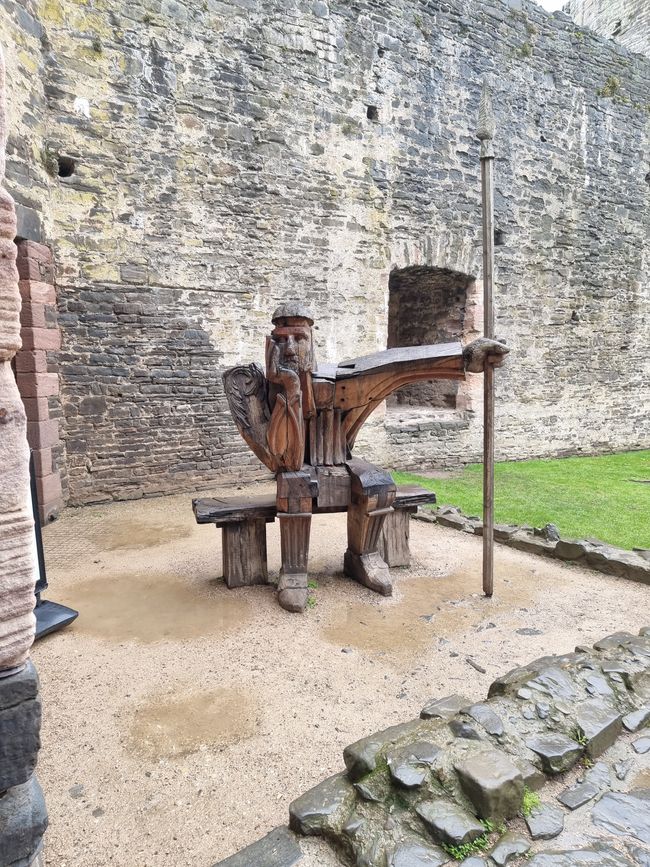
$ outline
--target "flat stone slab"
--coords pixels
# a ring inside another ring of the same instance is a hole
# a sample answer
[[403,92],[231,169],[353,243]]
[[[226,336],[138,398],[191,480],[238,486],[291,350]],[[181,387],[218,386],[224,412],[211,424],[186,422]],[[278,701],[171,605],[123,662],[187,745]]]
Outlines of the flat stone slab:
[[559,835],[564,829],[564,814],[561,809],[547,804],[542,804],[538,807],[533,808],[529,816],[525,817],[525,821],[529,832],[533,840],[548,840],[553,839]]
[[213,867],[292,867],[302,859],[303,854],[294,835],[286,827],[278,827],[264,837],[231,856],[217,863]]
[[504,732],[503,720],[485,703],[477,703],[464,710],[471,717],[480,725],[481,725],[488,734],[494,736],[501,736]]
[[630,793],[606,793],[594,807],[592,811],[592,820],[594,824],[618,836],[630,836],[650,845],[650,790],[638,790]]
[[439,718],[446,719],[452,717],[471,702],[467,699],[459,695],[454,694],[440,699],[433,700],[427,703],[420,713],[421,719]]
[[620,852],[606,845],[595,843],[590,846],[577,850],[562,850],[548,851],[536,854],[527,863],[528,867],[639,867],[635,863]]
[[509,832],[504,835],[490,853],[491,860],[499,867],[504,867],[514,859],[527,853],[531,848],[529,840],[521,834],[514,832]]
[[421,785],[426,778],[434,761],[440,752],[441,748],[429,742],[420,741],[389,752],[386,757],[390,775],[395,782],[406,788],[412,788]]
[[399,845],[389,857],[387,863],[389,867],[441,867],[449,862],[449,856],[442,848],[434,846],[429,846],[419,843],[405,843]]
[[289,807],[290,821],[290,828],[295,832],[306,835],[318,835],[328,828],[335,828],[343,823],[351,810],[355,800],[355,791],[344,773],[340,773],[329,778],[302,795],[292,802]]
[[440,799],[434,799],[421,803],[416,807],[416,811],[429,831],[437,841],[443,844],[462,845],[473,841],[485,832],[483,825],[473,816],[451,801]]
[[523,776],[520,771],[505,754],[496,750],[490,750],[473,755],[454,766],[463,790],[481,818],[498,821],[515,816],[521,808],[524,790]]
[[560,733],[548,733],[534,736],[526,740],[526,746],[540,757],[544,771],[548,774],[558,774],[570,769],[579,759],[584,751],[578,743],[567,736]]
[[565,806],[572,811],[584,805],[597,796],[600,792],[599,786],[594,783],[584,782],[566,789],[557,796],[559,801]]

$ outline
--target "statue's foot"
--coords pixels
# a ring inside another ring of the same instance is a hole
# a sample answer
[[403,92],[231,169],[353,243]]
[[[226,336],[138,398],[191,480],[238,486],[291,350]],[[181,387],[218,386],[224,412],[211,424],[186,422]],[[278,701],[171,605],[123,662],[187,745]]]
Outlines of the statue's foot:
[[388,567],[378,552],[363,554],[357,554],[348,549],[344,556],[344,571],[346,575],[358,581],[369,589],[386,596],[392,595],[392,584]]
[[306,572],[299,574],[281,574],[278,586],[278,601],[281,607],[286,610],[292,612],[302,612],[306,609],[308,595],[307,576]]

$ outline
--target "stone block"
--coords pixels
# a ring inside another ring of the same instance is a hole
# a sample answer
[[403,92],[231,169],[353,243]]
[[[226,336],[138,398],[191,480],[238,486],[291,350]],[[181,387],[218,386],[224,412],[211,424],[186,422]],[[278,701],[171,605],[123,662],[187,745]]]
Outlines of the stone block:
[[51,249],[47,246],[32,240],[23,240],[17,244],[17,260],[24,258],[29,258],[37,262],[48,264],[52,263],[53,257]]
[[34,279],[32,280],[19,280],[19,287],[20,294],[23,299],[36,303],[52,306],[56,306],[56,291],[54,285],[50,282],[45,282],[41,280]]
[[24,350],[35,350],[58,351],[61,347],[61,334],[59,329],[55,327],[50,328],[42,327],[26,328],[21,332],[22,344]]
[[48,823],[46,809],[42,791],[36,778],[33,774],[27,782],[9,789],[0,796],[0,849],[3,865],[30,864],[37,855],[40,844]]
[[445,799],[440,798],[425,801],[416,806],[416,811],[435,840],[443,844],[459,846],[471,842],[486,832],[483,825],[473,816],[453,802]]
[[49,406],[48,399],[44,397],[40,398],[22,398],[22,401],[25,408],[26,417],[28,421],[37,421],[49,419]]
[[481,725],[489,735],[500,737],[504,732],[503,720],[485,703],[477,703],[466,709],[465,712]]
[[427,703],[421,712],[420,717],[424,719],[438,718],[445,719],[449,719],[469,704],[469,700],[462,696],[454,694],[443,698],[433,700]]
[[294,834],[284,827],[278,827],[264,837],[231,856],[217,863],[213,867],[252,867],[257,864],[261,867],[292,867],[302,859],[303,854]]
[[454,766],[464,792],[480,817],[498,822],[516,815],[521,808],[524,790],[523,776],[520,771],[505,754],[496,750],[492,750],[475,754]]
[[428,742],[419,741],[388,752],[387,761],[390,775],[394,782],[405,788],[412,788],[421,785],[426,778],[437,756],[441,751],[440,747]]
[[382,748],[390,746],[398,741],[401,737],[405,738],[412,734],[416,737],[418,732],[422,725],[421,720],[414,720],[406,723],[393,726],[385,730],[361,739],[345,748],[343,755],[349,778],[353,782],[358,781],[367,774],[375,770],[377,758]]
[[15,356],[16,371],[20,374],[30,372],[47,373],[47,356],[45,350],[33,350],[29,351],[21,350]]
[[578,540],[564,539],[560,539],[555,546],[555,556],[561,559],[571,561],[580,559],[586,554],[590,547],[586,542]]
[[46,476],[52,473],[52,448],[46,448],[48,449],[33,450],[34,468],[36,477],[39,478]]
[[518,531],[508,538],[505,542],[508,546],[525,552],[541,555],[550,555],[554,553],[557,543],[553,542],[524,531]]
[[526,740],[526,746],[539,756],[545,773],[551,775],[563,772],[570,769],[580,758],[583,752],[582,747],[575,741],[562,733],[550,733],[536,735]]
[[340,829],[349,815],[356,798],[355,791],[344,773],[340,773],[327,779],[293,801],[289,806],[290,822],[290,827],[293,831],[305,835],[321,835],[327,828]]
[[45,304],[26,300],[24,300],[21,306],[20,319],[22,329],[33,328],[46,328],[45,308]]
[[16,377],[19,391],[22,398],[39,397],[55,395],[59,394],[59,381],[57,373],[25,372],[22,373],[18,372]]
[[387,867],[441,867],[449,862],[449,856],[442,848],[418,842],[404,842],[397,845],[393,852],[388,855]]
[[562,810],[556,807],[546,804],[542,804],[538,807],[533,808],[530,814],[525,819],[528,830],[533,840],[548,840],[553,839],[559,835],[564,829],[564,814]]
[[46,419],[38,421],[27,421],[27,439],[32,449],[39,449],[50,448],[59,442],[59,424],[57,419]]
[[25,783],[31,776],[36,765],[40,741],[41,705],[37,673],[31,661],[28,661],[22,670],[11,676],[0,678],[0,792]]
[[601,700],[596,699],[579,703],[576,712],[576,719],[579,730],[586,740],[585,749],[588,755],[593,758],[605,751],[617,739],[622,727],[622,718],[620,713]]
[[635,732],[644,727],[650,723],[650,706],[645,706],[645,707],[627,714],[623,717],[622,722],[623,726],[630,732]]
[[498,867],[503,867],[512,861],[526,854],[531,849],[529,840],[523,835],[516,832],[508,832],[500,839],[494,848],[490,853],[490,859]]

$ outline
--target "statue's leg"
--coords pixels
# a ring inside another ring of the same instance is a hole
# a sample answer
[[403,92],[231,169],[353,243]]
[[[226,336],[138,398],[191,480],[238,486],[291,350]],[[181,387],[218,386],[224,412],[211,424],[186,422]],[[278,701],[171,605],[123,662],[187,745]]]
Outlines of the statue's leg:
[[278,589],[278,601],[282,608],[293,612],[301,612],[306,608],[308,593],[308,581],[307,570],[312,504],[311,488],[312,480],[310,471],[283,472],[277,474],[277,505],[281,536],[281,554],[282,564]]
[[370,589],[385,595],[392,595],[392,585],[388,568],[378,552],[379,539],[386,516],[392,511],[391,506],[396,494],[396,486],[388,472],[360,460],[352,459],[346,464],[351,476],[351,502],[348,508],[348,547],[344,559],[344,570],[346,575],[355,579]]

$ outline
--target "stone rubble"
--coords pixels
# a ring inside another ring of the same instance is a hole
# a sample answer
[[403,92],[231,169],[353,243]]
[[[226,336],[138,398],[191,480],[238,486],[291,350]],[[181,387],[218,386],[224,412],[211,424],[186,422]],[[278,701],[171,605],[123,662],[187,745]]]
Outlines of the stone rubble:
[[[465,867],[532,864],[542,867],[628,867],[650,857],[650,791],[631,784],[631,791],[621,791],[619,768],[630,760],[650,769],[649,761],[634,753],[634,745],[650,737],[630,735],[630,729],[642,732],[650,696],[650,630],[643,628],[638,635],[620,632],[568,654],[542,657],[493,681],[485,702],[471,703],[457,695],[428,701],[420,717],[363,738],[344,749],[345,770],[304,793],[290,805],[290,828],[299,835],[319,836],[329,843],[343,863],[355,867],[430,867],[464,859]],[[608,840],[576,844],[575,820],[592,829],[592,839],[597,829],[634,848],[629,854]],[[276,866],[276,861],[255,861],[255,867]],[[545,712],[528,713],[534,700]],[[226,860],[228,867],[254,863]],[[550,797],[545,791],[557,782]],[[560,844],[549,849],[547,840]],[[541,792],[536,805],[534,790]]]
[[[526,552],[555,558],[568,562],[574,562],[607,574],[626,578],[650,585],[650,557],[645,556],[644,549],[624,550],[595,539],[561,539],[556,527],[552,523],[541,529],[496,524],[494,530],[495,541]],[[422,509],[412,517],[417,520],[438,524],[476,535],[482,535],[483,525],[480,519],[463,515],[460,508],[441,504],[436,510]],[[518,630],[519,634],[539,634],[534,631]]]

